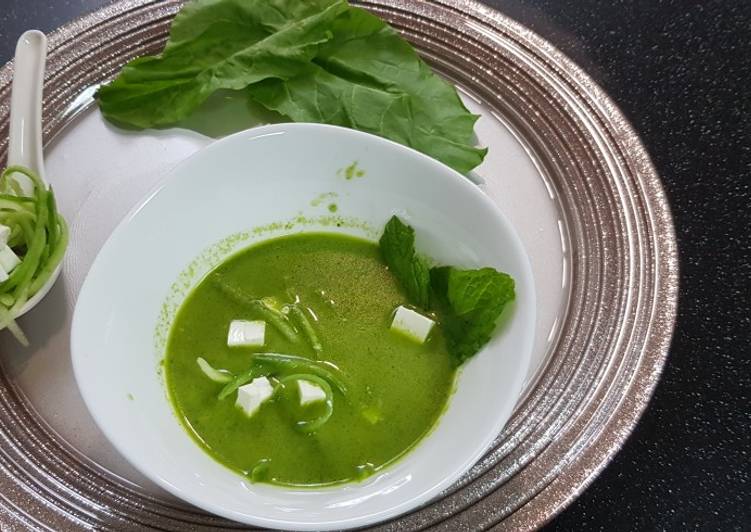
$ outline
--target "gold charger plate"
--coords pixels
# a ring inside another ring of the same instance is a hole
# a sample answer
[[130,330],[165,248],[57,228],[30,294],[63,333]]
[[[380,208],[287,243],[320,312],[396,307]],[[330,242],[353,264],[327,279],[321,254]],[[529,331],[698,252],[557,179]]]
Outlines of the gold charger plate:
[[[446,1],[373,0],[358,3],[386,19],[406,36],[438,71],[480,99],[516,134],[551,188],[559,212],[568,259],[566,305],[547,356],[510,421],[486,455],[456,485],[419,510],[381,526],[395,531],[434,527],[450,530],[471,528],[532,529],[545,523],[581,492],[621,446],[647,404],[666,358],[676,312],[678,270],[675,237],[669,208],[658,177],[639,138],[609,97],[569,59],[534,33],[492,9],[471,0]],[[0,374],[0,529],[41,528],[64,530],[91,528],[193,530],[240,526],[172,501],[149,495],[85,458],[54,431],[7,373]],[[179,1],[123,0],[66,25],[51,34],[44,101],[46,142],[74,123],[79,108],[74,102],[84,89],[111,78],[129,58],[161,50],[172,18],[181,5]],[[0,156],[3,160],[7,149],[8,110],[12,63],[0,69]]]

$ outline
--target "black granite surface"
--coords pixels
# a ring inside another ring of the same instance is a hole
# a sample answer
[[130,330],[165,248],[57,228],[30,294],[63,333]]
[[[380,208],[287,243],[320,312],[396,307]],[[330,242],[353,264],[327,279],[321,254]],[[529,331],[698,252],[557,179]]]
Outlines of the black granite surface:
[[[751,403],[751,237],[751,24],[750,0],[704,1],[680,0],[627,1],[607,0],[486,0],[495,7],[538,32],[573,58],[607,90],[639,131],[665,183],[675,216],[681,259],[681,281],[679,317],[669,361],[650,407],[621,452],[582,496],[548,526],[552,530],[751,530]],[[11,57],[16,36],[29,27],[46,31],[105,4],[107,0],[2,0],[0,7],[0,63]]]

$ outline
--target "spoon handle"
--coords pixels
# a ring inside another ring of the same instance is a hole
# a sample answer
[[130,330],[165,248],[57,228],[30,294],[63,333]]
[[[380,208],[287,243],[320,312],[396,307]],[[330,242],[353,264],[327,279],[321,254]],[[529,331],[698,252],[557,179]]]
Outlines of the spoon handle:
[[[11,98],[8,158],[8,165],[21,165],[29,168],[45,180],[42,138],[42,95],[47,44],[46,34],[36,30],[30,30],[21,35],[17,43],[15,56]],[[16,176],[25,192],[30,192],[30,182],[23,176],[23,180]]]

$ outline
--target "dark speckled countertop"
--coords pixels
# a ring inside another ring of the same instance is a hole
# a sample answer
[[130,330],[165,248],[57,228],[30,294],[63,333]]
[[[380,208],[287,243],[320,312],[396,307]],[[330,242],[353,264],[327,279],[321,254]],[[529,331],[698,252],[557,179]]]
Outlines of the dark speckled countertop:
[[[609,92],[640,133],[662,177],[673,208],[681,257],[681,281],[679,317],[669,360],[650,406],[622,451],[591,486],[548,527],[553,530],[751,530],[751,315],[751,21],[750,0],[656,0],[640,2],[593,0],[485,0],[492,5],[538,32],[574,59]],[[16,37],[26,28],[48,31],[81,14],[107,4],[107,0],[3,0],[0,9],[0,63],[10,59]]]

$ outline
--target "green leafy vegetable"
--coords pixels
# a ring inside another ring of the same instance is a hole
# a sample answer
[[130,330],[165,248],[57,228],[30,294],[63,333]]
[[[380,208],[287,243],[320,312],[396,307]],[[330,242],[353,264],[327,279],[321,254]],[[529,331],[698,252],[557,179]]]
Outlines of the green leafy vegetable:
[[475,270],[464,270],[445,266],[437,268],[432,268],[430,272],[431,284],[441,318],[440,322],[447,340],[447,348],[457,364],[461,364],[480,350],[490,339],[498,318],[507,304],[513,300],[515,296],[513,279],[507,274],[499,272],[492,268],[483,268]]
[[205,0],[188,3],[174,19],[168,41],[161,56],[145,56],[129,62],[114,81],[99,90],[97,96],[101,110],[105,117],[118,123],[141,128],[168,125],[186,117],[218,89],[243,89],[249,85],[270,77],[290,79],[309,67],[319,45],[331,38],[330,26],[333,19],[347,9],[347,2],[320,0]]
[[138,58],[128,63],[113,82],[99,90],[97,97],[104,116],[113,122],[138,128],[170,125],[188,116],[215,91],[221,89],[246,90],[252,100],[295,121],[316,122],[345,126],[376,134],[417,149],[464,173],[481,163],[487,150],[474,147],[473,126],[478,117],[468,112],[452,86],[434,74],[404,39],[382,20],[362,9],[348,5],[345,0],[196,0],[187,4],[175,18],[167,45],[161,55]]
[[463,173],[467,172],[482,162],[487,150],[473,146],[475,116],[467,111],[453,87],[437,76],[418,56],[410,44],[382,20],[362,9],[350,7],[345,13],[336,18],[331,26],[332,38],[320,47],[310,69],[291,79],[272,77],[248,88],[253,100],[296,121],[319,122],[344,126],[379,135],[414,148],[435,158]]
[[414,304],[425,309],[429,308],[430,275],[427,262],[415,253],[415,234],[413,228],[403,223],[398,217],[392,216],[385,228],[379,242],[381,252],[387,265],[395,275],[406,292],[409,300]]
[[416,254],[414,243],[415,239],[413,228],[405,224],[394,215],[386,225],[380,240],[380,248],[385,261],[404,289],[411,303],[425,310],[436,311],[447,341],[447,347],[457,366],[477,353],[490,339],[498,318],[507,304],[515,299],[514,281],[508,274],[499,272],[492,268],[484,268],[473,270],[463,270],[448,266],[429,269],[425,260]]
[[[22,345],[28,345],[28,340],[15,321],[25,305],[48,281],[61,261],[68,243],[68,228],[62,216],[58,213],[53,191],[31,170],[18,166],[12,166],[5,169],[0,176],[0,229],[7,232],[7,251],[5,242],[0,243],[4,253],[11,251],[20,259],[4,281],[0,282],[0,330],[8,328]],[[14,174],[21,174],[27,177],[31,185],[30,195],[25,196]]]

